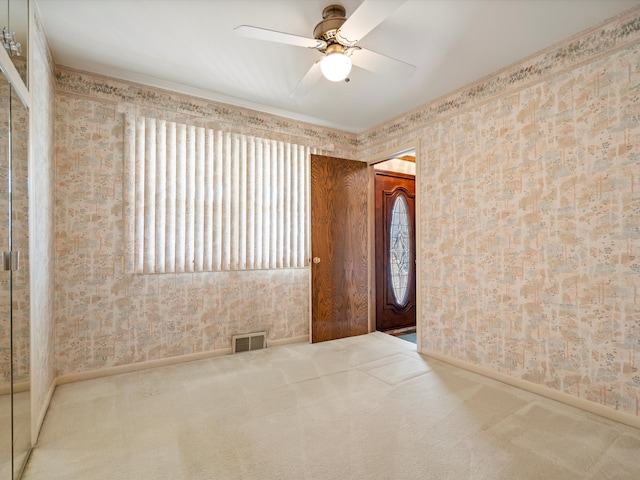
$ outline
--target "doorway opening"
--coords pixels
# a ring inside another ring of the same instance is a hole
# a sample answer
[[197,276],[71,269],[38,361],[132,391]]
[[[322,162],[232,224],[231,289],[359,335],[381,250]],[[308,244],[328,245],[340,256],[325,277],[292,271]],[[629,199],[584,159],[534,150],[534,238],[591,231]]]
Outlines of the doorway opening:
[[410,151],[373,165],[375,212],[373,216],[373,224],[374,273],[372,277],[375,285],[374,292],[375,303],[374,316],[374,329],[416,344],[416,250],[415,207],[415,180],[416,174],[415,151]]

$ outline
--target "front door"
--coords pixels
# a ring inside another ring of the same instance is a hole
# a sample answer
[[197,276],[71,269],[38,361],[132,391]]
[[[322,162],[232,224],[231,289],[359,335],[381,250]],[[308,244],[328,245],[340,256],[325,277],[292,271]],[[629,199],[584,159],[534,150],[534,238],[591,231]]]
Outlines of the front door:
[[375,200],[376,204],[375,245],[376,269],[376,329],[384,331],[416,325],[415,307],[415,176],[377,170],[375,176]]
[[316,155],[311,155],[311,183],[312,313],[312,343],[368,333],[368,268],[367,245],[367,212],[368,168],[367,163]]

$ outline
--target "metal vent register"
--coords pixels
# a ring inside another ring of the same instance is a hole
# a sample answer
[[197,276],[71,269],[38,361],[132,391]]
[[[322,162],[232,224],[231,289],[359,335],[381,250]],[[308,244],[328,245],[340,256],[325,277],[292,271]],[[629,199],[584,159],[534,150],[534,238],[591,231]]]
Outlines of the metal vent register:
[[232,336],[232,343],[233,353],[237,353],[242,352],[262,349],[266,348],[266,332],[257,332],[259,333],[254,333]]

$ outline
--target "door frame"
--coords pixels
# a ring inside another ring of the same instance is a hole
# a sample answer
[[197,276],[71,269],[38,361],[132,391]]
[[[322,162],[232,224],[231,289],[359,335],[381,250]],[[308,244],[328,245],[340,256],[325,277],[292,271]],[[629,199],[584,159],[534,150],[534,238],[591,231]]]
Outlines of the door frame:
[[420,138],[414,141],[405,143],[363,159],[369,167],[368,234],[369,286],[369,332],[376,331],[375,317],[376,313],[376,303],[375,294],[376,290],[375,265],[375,177],[374,164],[400,157],[411,152],[415,152],[416,164],[415,215],[416,277],[416,345],[418,353],[422,353],[422,346],[421,335],[422,331],[421,314],[422,309],[421,288],[421,282],[422,260],[419,254],[421,242],[420,227],[420,218],[421,184],[419,180],[421,172],[421,165]]
[[[423,349],[421,340],[422,324],[420,320],[422,308],[421,289],[421,281],[422,259],[418,253],[421,243],[420,224],[421,214],[420,210],[421,192],[419,179],[421,174],[421,137],[413,141],[404,143],[397,146],[372,155],[367,156],[361,160],[369,167],[367,219],[368,227],[367,241],[368,263],[368,333],[376,332],[375,317],[376,312],[375,293],[375,183],[374,164],[389,160],[414,152],[416,159],[415,225],[416,265],[416,345],[418,353],[422,353]],[[309,270],[309,308],[308,312],[309,324],[309,343],[312,343],[312,315],[313,293],[311,271],[311,264]],[[311,221],[310,214],[307,226],[309,236],[311,233]],[[309,177],[308,181],[310,186],[311,181]]]

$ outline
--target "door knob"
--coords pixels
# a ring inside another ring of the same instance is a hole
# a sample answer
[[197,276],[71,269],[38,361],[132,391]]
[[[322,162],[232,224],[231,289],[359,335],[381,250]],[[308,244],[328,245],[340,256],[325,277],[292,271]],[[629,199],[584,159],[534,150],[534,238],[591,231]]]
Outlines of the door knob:
[[319,264],[321,260],[319,257],[314,257],[313,259],[313,263],[315,264]]

